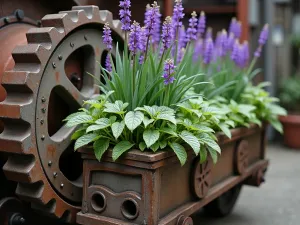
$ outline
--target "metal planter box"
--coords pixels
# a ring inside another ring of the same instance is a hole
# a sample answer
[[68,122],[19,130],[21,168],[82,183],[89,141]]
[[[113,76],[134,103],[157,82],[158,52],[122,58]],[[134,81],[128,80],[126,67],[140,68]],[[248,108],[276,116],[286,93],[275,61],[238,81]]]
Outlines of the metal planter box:
[[[84,165],[84,187],[82,211],[77,214],[77,223],[87,225],[125,224],[170,225],[190,225],[194,223],[189,216],[204,207],[219,214],[227,214],[232,209],[242,184],[257,186],[261,184],[268,162],[265,158],[265,126],[261,128],[254,125],[249,128],[241,128],[232,130],[232,138],[228,139],[221,132],[217,137],[222,150],[222,154],[215,166],[209,158],[204,164],[199,164],[199,158],[194,155],[192,151],[188,150],[188,161],[182,168],[175,154],[171,151],[152,153],[133,150],[124,155],[120,160],[113,162],[110,151],[103,157],[102,162],[97,162],[91,149],[81,149]],[[233,190],[238,190],[221,206],[219,200],[229,193]]]

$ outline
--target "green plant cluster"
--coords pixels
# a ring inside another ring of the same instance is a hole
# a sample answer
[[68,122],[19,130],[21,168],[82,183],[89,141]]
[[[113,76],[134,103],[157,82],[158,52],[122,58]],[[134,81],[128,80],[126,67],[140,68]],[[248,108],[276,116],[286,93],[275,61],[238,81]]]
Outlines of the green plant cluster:
[[283,80],[282,81],[280,88],[280,92],[279,97],[281,105],[283,105],[287,110],[291,111],[300,112],[300,77],[298,76],[292,76],[288,78]]
[[220,148],[216,141],[214,130],[210,127],[213,120],[214,124],[218,124],[217,113],[216,109],[208,107],[201,108],[202,104],[201,100],[190,100],[184,103],[179,103],[177,110],[164,106],[148,106],[138,107],[131,111],[127,111],[128,104],[118,100],[112,103],[107,99],[114,93],[112,91],[105,95],[101,95],[95,99],[89,100],[85,102],[88,108],[82,108],[80,112],[72,114],[65,119],[67,127],[81,126],[73,135],[71,139],[76,140],[75,145],[75,150],[88,144],[93,145],[96,157],[100,161],[105,152],[109,149],[109,146],[114,146],[112,150],[112,156],[113,160],[117,159],[125,152],[133,148],[139,148],[142,152],[146,149],[151,149],[154,153],[160,149],[164,150],[167,146],[174,151],[182,165],[187,161],[187,154],[185,145],[189,145],[195,154],[200,156],[200,161],[206,161],[207,150],[215,163],[217,160],[217,153],[221,152]]

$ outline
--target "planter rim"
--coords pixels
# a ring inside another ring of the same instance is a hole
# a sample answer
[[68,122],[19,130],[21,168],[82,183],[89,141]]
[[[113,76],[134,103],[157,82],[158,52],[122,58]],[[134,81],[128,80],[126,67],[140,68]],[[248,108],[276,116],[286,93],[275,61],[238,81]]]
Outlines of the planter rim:
[[[124,154],[121,158],[116,161],[121,162],[123,160],[127,160],[138,161],[146,163],[154,163],[177,155],[172,151],[159,151],[155,153],[151,152],[143,152],[139,150],[133,149]],[[218,144],[226,144],[241,138],[242,137],[248,136],[252,134],[257,132],[257,131],[265,129],[266,124],[262,124],[262,128],[255,124],[251,124],[249,128],[247,127],[243,127],[231,129],[232,138],[230,139],[222,132],[218,132],[216,136],[217,136],[218,140]],[[94,153],[89,147],[83,147],[78,150],[81,153],[83,158],[95,159]],[[112,150],[108,150],[102,157],[102,161],[111,162],[112,160]],[[188,146],[188,156],[191,155],[192,150]]]
[[285,116],[280,116],[279,119],[282,123],[296,124],[300,124],[300,114],[289,114]]

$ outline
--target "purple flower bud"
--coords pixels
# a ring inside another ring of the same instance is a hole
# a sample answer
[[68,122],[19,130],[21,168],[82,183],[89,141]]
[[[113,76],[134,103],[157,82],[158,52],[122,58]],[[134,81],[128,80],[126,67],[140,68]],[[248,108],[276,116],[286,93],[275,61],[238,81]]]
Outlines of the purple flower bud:
[[184,9],[182,5],[182,0],[175,0],[175,4],[173,10],[173,15],[172,17],[174,29],[174,36],[176,36],[176,32],[182,25],[182,19],[183,19],[185,14],[183,12]]
[[202,11],[199,18],[197,30],[199,37],[202,37],[203,33],[204,34],[206,26],[206,20],[205,13]]
[[203,46],[203,41],[202,39],[198,39],[195,46],[195,50],[193,56],[193,61],[197,61],[199,58],[199,57],[203,55],[203,50],[204,44]]
[[254,56],[257,58],[259,58],[261,54],[262,48],[261,50],[261,46],[259,46],[254,53]]
[[164,64],[164,69],[163,76],[162,76],[164,79],[164,84],[167,85],[174,82],[175,79],[173,75],[175,67],[173,59],[167,59]]
[[235,19],[237,18],[232,18],[231,23],[229,29],[229,33],[233,33],[235,37],[236,38],[240,38],[241,34],[241,24],[240,22]]
[[104,25],[103,32],[103,42],[106,46],[108,50],[111,50],[112,48],[112,43],[111,30],[109,26],[109,23],[107,23]]
[[244,44],[244,55],[245,65],[248,63],[250,56],[249,46],[248,41],[245,41]]
[[166,17],[166,18],[163,24],[162,31],[162,36],[161,34],[163,46],[163,50],[167,50],[171,46],[171,42],[173,39],[173,33],[172,29],[173,29],[172,25],[172,21],[171,17]]
[[268,24],[266,24],[263,28],[261,32],[259,37],[259,41],[258,41],[260,45],[264,45],[267,41],[268,40],[269,28]]
[[152,43],[156,44],[158,45],[160,41],[160,36],[161,36],[160,32],[161,26],[161,16],[162,16],[160,12],[158,12],[156,18],[156,20],[153,33]]
[[129,41],[128,46],[129,44],[129,49],[132,53],[134,55],[136,54],[138,49],[140,49],[141,45],[140,43],[141,29],[139,23],[138,24],[135,20],[134,22],[131,26],[131,29],[129,35]]
[[176,61],[177,64],[181,62],[185,53],[186,48],[185,50],[185,48],[181,48],[179,52],[178,51],[177,63]]
[[107,71],[112,72],[112,67],[111,63],[110,56],[108,53],[105,60],[105,67]]
[[147,8],[145,15],[145,26],[147,38],[154,35],[155,28],[156,30],[157,28],[157,23],[158,19],[160,20],[159,6],[158,6],[156,1],[155,0],[151,7]]
[[189,26],[187,30],[186,37],[186,42],[188,42],[192,40],[196,40],[197,38],[197,28],[196,30],[197,24],[197,15],[195,11],[193,11],[192,16],[189,20]]
[[147,40],[145,27],[142,27],[140,31],[140,42],[139,49],[143,54],[146,50]]
[[210,38],[208,38],[205,42],[205,48],[204,52],[203,59],[204,64],[208,64],[212,61],[213,57],[214,47],[213,40]]
[[232,59],[238,67],[243,68],[245,68],[247,66],[249,58],[249,46],[247,41],[246,41],[242,44],[240,44],[237,40],[234,46],[234,49],[232,53]]
[[212,37],[212,28],[210,27],[208,27],[206,32],[205,39],[213,38]]
[[120,3],[119,5],[121,8],[119,12],[120,17],[121,19],[122,25],[121,29],[126,32],[130,30],[131,15],[131,11],[129,9],[131,5],[131,1],[129,0],[123,0],[125,1],[120,1]]
[[226,54],[227,34],[226,30],[223,29],[219,36],[219,42],[217,47],[219,48],[219,55],[220,57],[224,57]]
[[225,47],[226,51],[230,51],[228,52],[232,51],[235,40],[234,35],[233,33],[230,33],[226,41]]

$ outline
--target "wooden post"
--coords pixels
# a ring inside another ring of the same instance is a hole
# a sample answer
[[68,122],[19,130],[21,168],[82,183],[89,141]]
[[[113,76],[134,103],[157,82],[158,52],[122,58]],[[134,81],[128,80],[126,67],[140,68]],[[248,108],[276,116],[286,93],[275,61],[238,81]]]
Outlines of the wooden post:
[[164,17],[171,16],[172,16],[172,12],[173,2],[172,0],[164,0]]
[[242,24],[242,28],[241,41],[248,40],[249,40],[249,30],[248,13],[248,0],[238,0],[237,3],[237,15],[239,22],[240,20]]

